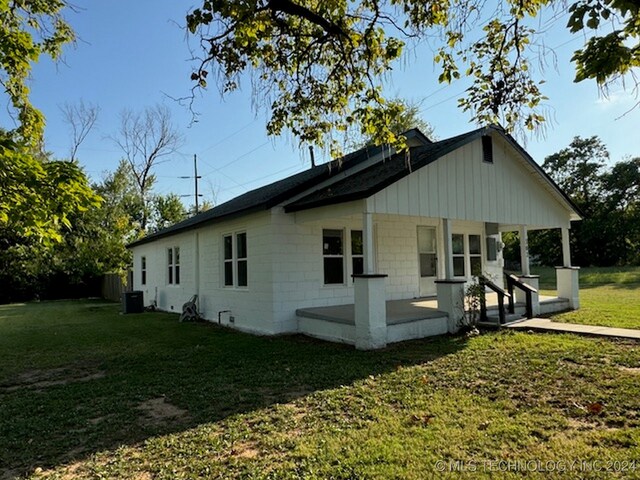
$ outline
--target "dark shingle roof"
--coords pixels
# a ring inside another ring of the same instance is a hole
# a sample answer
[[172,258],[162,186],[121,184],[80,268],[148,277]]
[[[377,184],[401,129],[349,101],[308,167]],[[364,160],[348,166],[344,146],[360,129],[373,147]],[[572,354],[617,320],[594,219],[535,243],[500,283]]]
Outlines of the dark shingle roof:
[[[431,142],[416,128],[404,134],[409,138],[414,138],[424,145],[410,148],[408,158],[404,153],[396,154],[387,159],[376,163],[355,174],[346,177],[285,205],[285,211],[290,212],[366,198],[394,183],[418,169],[434,161],[476,139],[491,132],[496,132],[517,150],[551,188],[557,192],[578,215],[582,215],[579,209],[570,199],[519,144],[499,126],[490,126],[471,131],[442,141]],[[320,183],[352,168],[382,152],[382,147],[365,147],[337,160],[314,167],[297,174],[248,192],[214,208],[129,244],[129,248],[179,233],[207,224],[261,210],[269,209],[309,190]]]
[[491,125],[447,139],[422,146],[410,148],[409,158],[403,153],[395,155],[388,159],[373,165],[355,175],[350,176],[285,205],[285,212],[291,212],[367,198],[422,167],[431,163],[451,152],[484,135],[494,132],[504,138],[540,176],[543,181],[563,199],[579,218],[583,216],[582,212],[568,196],[542,169],[528,153],[508,134],[501,127]]
[[268,209],[298,194],[302,193],[317,184],[357,165],[382,151],[382,147],[364,147],[337,160],[316,166],[294,175],[248,192],[206,211],[157,232],[148,235],[129,244],[128,248],[148,243],[157,239],[183,232],[204,224],[213,223],[221,219],[248,213],[255,211]]
[[427,145],[410,148],[408,158],[405,153],[394,154],[391,158],[377,163],[358,173],[325,187],[315,191],[308,195],[286,205],[284,211],[289,212],[366,198],[399,180],[410,173],[434,161],[470,141],[483,133],[485,129],[480,129]]

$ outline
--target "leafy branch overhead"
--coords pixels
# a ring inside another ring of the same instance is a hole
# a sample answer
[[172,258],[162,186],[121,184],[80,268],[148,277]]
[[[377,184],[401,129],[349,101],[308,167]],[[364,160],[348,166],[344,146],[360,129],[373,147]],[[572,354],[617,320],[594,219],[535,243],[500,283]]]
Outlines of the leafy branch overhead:
[[17,125],[17,138],[23,142],[35,145],[41,141],[44,128],[44,117],[30,102],[27,82],[32,64],[37,62],[42,54],[47,55],[55,59],[60,56],[63,45],[74,40],[75,36],[73,31],[63,18],[62,11],[69,4],[64,0],[0,0],[0,84],[8,97]]
[[[187,15],[187,27],[200,41],[202,54],[191,77],[197,87],[207,87],[209,74],[214,73],[223,93],[238,89],[242,75],[251,72],[253,91],[258,103],[266,106],[270,116],[267,126],[268,133],[276,135],[288,128],[300,141],[336,147],[335,134],[357,126],[364,137],[376,137],[378,143],[400,144],[401,140],[388,126],[401,110],[397,102],[387,102],[383,95],[383,80],[408,47],[427,41],[436,46],[433,59],[440,69],[439,82],[448,83],[463,76],[470,77],[471,85],[458,103],[478,124],[500,123],[509,130],[519,128],[536,129],[545,121],[539,107],[545,99],[531,64],[540,34],[533,25],[545,10],[559,17],[569,7],[569,33],[587,32],[585,46],[575,53],[576,80],[594,79],[602,86],[637,67],[640,53],[638,3],[632,0],[579,0],[572,4],[548,0],[504,0],[492,3],[481,0],[366,0],[355,2],[344,0],[206,0]],[[607,28],[612,31],[601,36],[601,31]]]

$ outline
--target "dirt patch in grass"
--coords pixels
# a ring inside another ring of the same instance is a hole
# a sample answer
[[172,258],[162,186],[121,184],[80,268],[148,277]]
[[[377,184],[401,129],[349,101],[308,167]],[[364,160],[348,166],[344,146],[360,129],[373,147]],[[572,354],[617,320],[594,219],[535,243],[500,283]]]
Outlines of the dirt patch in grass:
[[640,375],[640,367],[633,367],[619,366],[618,369],[624,372]]
[[107,375],[104,371],[92,371],[85,369],[73,369],[66,367],[61,368],[29,370],[20,374],[11,381],[0,384],[0,393],[4,392],[8,393],[23,389],[32,389],[39,390],[54,386],[66,385],[71,383],[86,382],[103,378]]
[[146,425],[157,426],[183,419],[188,415],[187,411],[176,406],[168,402],[165,397],[159,397],[147,400],[139,404],[136,408],[141,411],[142,415],[141,419]]
[[238,458],[253,459],[259,457],[260,453],[255,442],[243,442],[235,445],[230,454]]

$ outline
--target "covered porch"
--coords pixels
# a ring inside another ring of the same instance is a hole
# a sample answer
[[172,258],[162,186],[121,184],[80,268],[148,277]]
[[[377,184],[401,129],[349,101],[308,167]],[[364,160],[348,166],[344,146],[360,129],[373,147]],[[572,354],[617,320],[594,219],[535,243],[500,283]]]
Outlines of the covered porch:
[[[291,202],[285,206],[285,213],[296,213],[295,223],[315,222],[321,230],[324,278],[320,294],[349,291],[349,296],[336,304],[353,302],[353,326],[349,324],[349,335],[359,349],[379,349],[396,338],[390,331],[399,324],[387,309],[396,308],[390,301],[435,294],[435,298],[410,308],[441,312],[437,318],[446,318],[446,330],[443,322],[438,327],[442,333],[456,333],[464,322],[467,287],[482,275],[496,285],[495,291],[503,290],[502,232],[517,231],[520,238],[521,270],[516,277],[520,289],[529,300],[529,314],[538,315],[553,307],[562,310],[579,308],[578,269],[571,264],[569,233],[571,222],[582,218],[572,202],[513,139],[501,131],[488,129],[479,137],[458,139],[442,151],[433,152],[428,145],[411,157],[411,168],[401,159],[391,162],[383,162]],[[539,298],[539,279],[531,273],[529,266],[528,231],[544,229],[561,229],[563,264],[557,268],[557,300]],[[323,298],[311,306],[330,308],[329,298]],[[304,331],[310,318],[301,316],[300,331]],[[352,227],[358,230],[358,243],[353,242]],[[521,303],[523,295],[516,292],[516,299]],[[352,226],[348,227],[344,219],[348,217]],[[356,272],[356,260],[362,267]],[[352,257],[349,263],[349,242]]]
[[[449,330],[448,324],[449,320],[448,313],[438,309],[438,296],[431,296],[402,300],[385,300],[386,324],[386,343],[393,343],[408,340],[446,334]],[[351,304],[317,307],[301,308],[296,311],[299,332],[318,338],[349,344],[356,344],[356,304]],[[562,311],[569,309],[569,300],[564,298],[548,296],[539,296],[540,313],[544,314]],[[486,293],[486,302],[489,315],[497,317],[498,307],[498,296],[494,293]],[[526,309],[525,301],[515,301],[515,307],[516,315],[520,316],[524,314]]]

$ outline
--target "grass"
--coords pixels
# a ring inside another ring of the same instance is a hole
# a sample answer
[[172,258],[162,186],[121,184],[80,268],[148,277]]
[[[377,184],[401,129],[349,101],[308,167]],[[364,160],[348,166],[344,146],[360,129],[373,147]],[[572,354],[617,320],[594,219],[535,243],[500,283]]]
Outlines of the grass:
[[[297,337],[262,338],[231,331],[209,324],[180,324],[176,315],[158,313],[121,316],[116,305],[91,302],[45,302],[37,304],[0,306],[0,477],[26,476],[36,478],[433,478],[441,475],[438,460],[465,462],[469,470],[454,476],[462,478],[567,478],[567,470],[547,473],[498,471],[497,460],[526,461],[584,461],[603,469],[610,462],[640,461],[640,349],[633,343],[560,335],[496,332],[474,337],[446,337],[405,343],[375,352],[357,352],[353,348]],[[610,463],[627,471],[609,472],[610,477],[639,478],[640,464]],[[603,478],[602,471],[573,471],[571,477]]]
[[[554,321],[625,328],[640,328],[640,267],[612,267],[610,268],[584,268],[580,270],[580,300],[581,306],[579,310],[550,316]],[[534,274],[540,275],[540,286],[542,295],[556,295],[555,269],[547,267],[537,267],[532,270]]]

